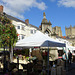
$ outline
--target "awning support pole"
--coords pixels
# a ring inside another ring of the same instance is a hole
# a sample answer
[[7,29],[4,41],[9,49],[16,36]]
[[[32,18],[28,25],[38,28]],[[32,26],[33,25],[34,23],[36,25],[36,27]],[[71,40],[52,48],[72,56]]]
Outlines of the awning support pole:
[[49,42],[48,45],[48,54],[47,59],[48,63],[47,68],[48,70],[47,75],[49,75]]

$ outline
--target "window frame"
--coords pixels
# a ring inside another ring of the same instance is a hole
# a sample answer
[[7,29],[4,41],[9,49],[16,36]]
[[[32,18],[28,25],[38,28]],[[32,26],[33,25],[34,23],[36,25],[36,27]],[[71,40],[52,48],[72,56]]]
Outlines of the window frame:
[[16,27],[18,28],[16,29],[20,29],[20,25]]
[[29,31],[32,33],[30,34],[33,34],[33,30]]
[[24,30],[25,30],[25,26],[23,25],[21,25],[21,29]]

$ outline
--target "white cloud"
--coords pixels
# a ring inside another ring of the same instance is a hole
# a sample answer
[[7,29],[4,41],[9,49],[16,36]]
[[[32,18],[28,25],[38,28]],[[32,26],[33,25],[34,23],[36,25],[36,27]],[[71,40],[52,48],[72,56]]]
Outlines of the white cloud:
[[42,2],[37,2],[37,0],[1,0],[0,3],[1,4],[4,6],[4,10],[6,13],[16,17],[20,17],[18,18],[24,19],[24,16],[22,14],[26,13],[24,12],[30,10],[30,8],[35,7],[41,10],[45,10],[47,7],[44,2],[40,1]]
[[75,8],[75,0],[59,0],[58,3],[59,6],[71,7]]

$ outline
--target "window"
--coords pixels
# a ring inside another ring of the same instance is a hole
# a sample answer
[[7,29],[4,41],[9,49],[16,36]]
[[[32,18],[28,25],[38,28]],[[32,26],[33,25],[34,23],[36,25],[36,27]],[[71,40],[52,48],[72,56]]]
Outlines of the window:
[[32,30],[30,31],[31,33],[32,34],[36,33],[36,30]]
[[46,29],[45,34],[49,34],[49,33]]
[[22,35],[22,39],[24,39],[24,35]]
[[24,27],[26,26],[22,25],[22,30],[24,30]]
[[34,33],[36,33],[36,30],[34,30]]
[[31,30],[32,35],[33,34],[33,30]]
[[20,29],[20,26],[17,26],[17,29]]
[[18,40],[20,40],[20,34],[18,37]]

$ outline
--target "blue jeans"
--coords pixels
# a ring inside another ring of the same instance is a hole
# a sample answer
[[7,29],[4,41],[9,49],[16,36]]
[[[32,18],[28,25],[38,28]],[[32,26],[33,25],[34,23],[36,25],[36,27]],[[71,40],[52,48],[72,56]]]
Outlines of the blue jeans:
[[73,59],[68,59],[68,63],[71,64],[71,60]]

